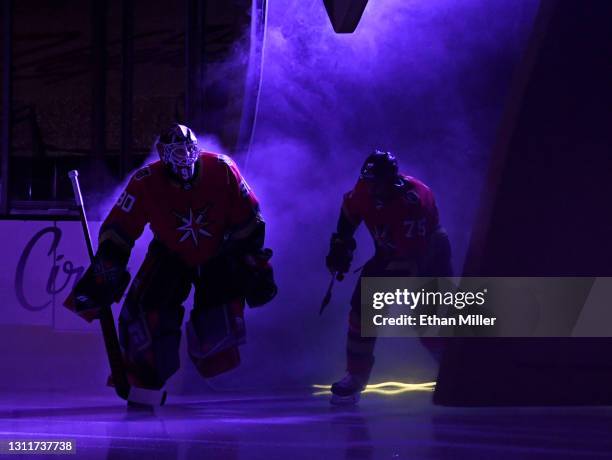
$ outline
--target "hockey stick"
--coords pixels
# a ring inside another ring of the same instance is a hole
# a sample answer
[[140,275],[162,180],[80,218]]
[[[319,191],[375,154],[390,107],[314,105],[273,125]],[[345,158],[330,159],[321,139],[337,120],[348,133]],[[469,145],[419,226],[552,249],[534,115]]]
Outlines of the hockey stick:
[[[117,395],[123,399],[132,402],[152,406],[163,405],[167,395],[165,390],[152,390],[133,387],[129,383],[116,330],[111,308],[110,306],[100,309],[99,318],[112,377],[113,382]],[[82,196],[78,179],[78,170],[72,170],[68,174],[72,184],[76,204],[78,209],[89,257],[91,263],[94,263],[94,253],[87,219]]]
[[331,300],[333,287],[336,279],[339,281],[342,281],[344,277],[343,275],[337,272],[333,272],[329,283],[328,288],[320,306],[319,315],[321,315]]

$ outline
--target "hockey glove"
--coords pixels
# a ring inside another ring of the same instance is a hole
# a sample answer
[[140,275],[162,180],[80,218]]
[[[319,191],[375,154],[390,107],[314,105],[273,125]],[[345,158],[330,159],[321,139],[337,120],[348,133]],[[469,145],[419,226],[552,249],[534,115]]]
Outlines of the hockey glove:
[[271,249],[266,248],[254,253],[247,254],[244,259],[245,269],[244,279],[245,299],[250,307],[259,307],[271,301],[277,295],[277,287],[274,280],[273,268],[269,261],[273,253]]
[[71,294],[63,304],[89,322],[98,318],[101,309],[110,307],[114,303],[120,300],[130,281],[130,275],[125,269],[126,258],[122,255],[108,250],[108,244],[98,250],[93,262],[76,284]]
[[340,275],[348,272],[353,258],[353,253],[356,248],[356,243],[354,237],[342,237],[337,233],[333,233],[331,239],[329,252],[326,258],[326,265],[330,272]]

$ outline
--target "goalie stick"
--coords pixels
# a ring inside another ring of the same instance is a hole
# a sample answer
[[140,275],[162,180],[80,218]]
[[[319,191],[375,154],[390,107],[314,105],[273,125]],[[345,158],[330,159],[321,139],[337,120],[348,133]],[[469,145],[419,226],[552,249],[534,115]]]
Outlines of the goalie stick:
[[[109,307],[100,309],[99,318],[112,377],[113,382],[117,395],[123,399],[133,403],[151,406],[164,405],[167,394],[165,390],[154,390],[139,388],[130,385],[128,380],[111,308]],[[88,253],[91,263],[94,263],[94,253],[87,219],[82,196],[78,179],[78,170],[71,170],[68,175],[71,181],[76,204],[78,209]]]

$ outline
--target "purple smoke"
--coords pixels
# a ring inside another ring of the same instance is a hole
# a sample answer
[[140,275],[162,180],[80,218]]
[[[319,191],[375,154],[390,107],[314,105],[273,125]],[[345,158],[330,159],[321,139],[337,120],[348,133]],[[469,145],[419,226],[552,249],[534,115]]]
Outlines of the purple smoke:
[[[275,251],[274,260],[280,291],[276,300],[266,308],[248,311],[249,343],[243,350],[243,368],[219,380],[227,386],[264,383],[279,385],[329,380],[342,374],[348,303],[357,276],[351,276],[337,287],[329,309],[321,319],[316,315],[329,278],[323,261],[338,214],[342,193],[352,188],[364,156],[374,148],[390,149],[398,156],[402,170],[429,183],[437,197],[442,222],[453,242],[455,269],[460,271],[479,198],[480,187],[511,75],[530,30],[539,3],[535,0],[490,2],[485,0],[435,1],[376,0],[369,3],[355,35],[334,35],[321,2],[283,1],[270,3],[260,106],[247,176],[258,195],[268,224],[268,243]],[[414,341],[390,339],[378,344],[376,379],[389,376],[417,379],[433,377],[432,361]],[[363,228],[358,233],[358,252],[353,267],[359,266],[372,255],[372,244]]]
[[[280,289],[278,297],[265,308],[247,311],[248,345],[242,349],[243,363],[238,370],[214,380],[213,387],[224,388],[275,386],[280,387],[330,381],[342,374],[349,299],[358,275],[336,284],[333,300],[323,318],[316,314],[329,279],[323,262],[336,221],[342,196],[353,185],[364,156],[375,148],[389,149],[397,155],[403,172],[416,176],[432,187],[437,199],[442,223],[448,230],[453,246],[455,271],[461,269],[490,149],[510,80],[536,13],[538,1],[434,0],[374,0],[368,5],[355,35],[335,35],[321,2],[270,1],[259,112],[246,176],[260,199],[268,227],[268,245],[276,251],[273,260]],[[373,379],[429,380],[435,376],[435,364],[416,341],[406,339],[386,339],[377,344],[377,364]],[[363,227],[357,234],[358,246],[354,268],[359,267],[373,254],[372,242]],[[189,364],[183,365],[185,388],[201,388],[201,380]],[[221,152],[217,140],[203,136],[199,143],[209,150]],[[117,193],[102,207],[110,208]]]

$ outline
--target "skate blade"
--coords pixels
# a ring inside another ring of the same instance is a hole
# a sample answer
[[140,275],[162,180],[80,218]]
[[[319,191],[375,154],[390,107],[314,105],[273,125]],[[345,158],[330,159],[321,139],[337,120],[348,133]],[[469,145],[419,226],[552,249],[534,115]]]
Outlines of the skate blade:
[[340,396],[333,393],[330,399],[330,404],[338,406],[350,406],[358,404],[360,398],[360,394],[359,392],[352,395],[344,396]]

